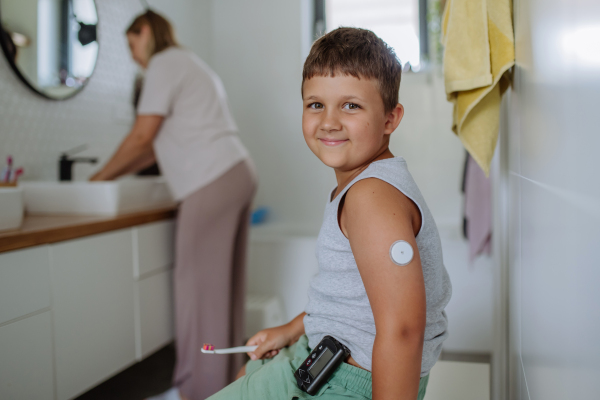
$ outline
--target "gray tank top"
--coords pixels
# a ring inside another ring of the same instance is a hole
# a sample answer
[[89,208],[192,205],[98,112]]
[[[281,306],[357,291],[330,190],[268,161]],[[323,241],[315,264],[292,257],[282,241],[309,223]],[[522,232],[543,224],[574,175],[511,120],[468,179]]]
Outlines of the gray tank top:
[[319,268],[318,274],[312,278],[308,294],[309,300],[305,310],[304,324],[310,347],[314,348],[326,335],[331,335],[347,346],[358,364],[370,371],[372,367],[372,353],[376,330],[372,310],[348,240],[341,231],[338,224],[338,209],[340,201],[351,186],[358,181],[367,178],[377,178],[391,184],[414,202],[420,210],[422,218],[422,225],[416,239],[422,265],[426,294],[426,323],[421,370],[421,377],[427,375],[435,363],[441,351],[442,343],[447,337],[447,319],[444,310],[451,296],[451,285],[448,274],[443,263],[441,243],[435,222],[417,186],[407,168],[405,160],[399,157],[374,162],[350,183],[333,201],[329,200],[325,210],[323,223],[317,241],[316,252]]

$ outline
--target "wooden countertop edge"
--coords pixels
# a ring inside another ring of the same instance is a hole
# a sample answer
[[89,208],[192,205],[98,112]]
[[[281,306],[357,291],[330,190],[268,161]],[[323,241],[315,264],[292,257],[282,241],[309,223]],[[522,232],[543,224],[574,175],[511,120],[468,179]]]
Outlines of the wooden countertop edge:
[[75,222],[69,225],[63,225],[56,227],[50,227],[38,230],[8,232],[0,236],[0,253],[17,250],[40,245],[55,243],[126,228],[176,217],[177,211],[176,207],[170,207],[161,209],[140,212],[109,217],[95,221],[79,222]]

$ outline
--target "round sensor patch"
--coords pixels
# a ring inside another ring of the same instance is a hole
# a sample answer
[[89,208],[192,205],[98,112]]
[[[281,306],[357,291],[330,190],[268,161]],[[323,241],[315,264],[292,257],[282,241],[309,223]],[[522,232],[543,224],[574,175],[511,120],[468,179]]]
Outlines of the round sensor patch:
[[414,253],[412,246],[407,242],[403,240],[398,240],[391,245],[390,250],[390,258],[395,264],[400,266],[404,266],[410,263],[413,257]]

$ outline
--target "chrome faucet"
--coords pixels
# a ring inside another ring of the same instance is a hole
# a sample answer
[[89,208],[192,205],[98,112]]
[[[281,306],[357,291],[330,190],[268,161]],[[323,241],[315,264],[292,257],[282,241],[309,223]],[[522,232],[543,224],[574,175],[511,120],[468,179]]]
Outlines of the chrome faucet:
[[83,145],[75,148],[62,153],[59,159],[59,181],[72,181],[72,167],[74,163],[81,162],[87,163],[94,164],[98,162],[98,158],[92,157],[75,157],[71,158],[72,155],[84,150],[87,148],[87,145]]

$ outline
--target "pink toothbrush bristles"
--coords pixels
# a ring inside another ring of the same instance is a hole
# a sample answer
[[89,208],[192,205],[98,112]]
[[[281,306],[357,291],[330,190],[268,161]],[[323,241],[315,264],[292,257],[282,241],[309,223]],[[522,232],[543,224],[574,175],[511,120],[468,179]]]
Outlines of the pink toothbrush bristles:
[[204,344],[202,348],[205,350],[210,351],[214,350],[215,348],[215,346],[211,344]]

